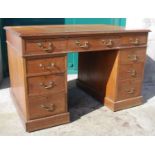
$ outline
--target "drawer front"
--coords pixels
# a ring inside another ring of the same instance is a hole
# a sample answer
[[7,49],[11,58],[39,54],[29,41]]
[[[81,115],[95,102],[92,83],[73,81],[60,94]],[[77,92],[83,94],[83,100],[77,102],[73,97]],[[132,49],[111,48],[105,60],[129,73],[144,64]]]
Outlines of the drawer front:
[[97,37],[91,38],[85,37],[77,38],[73,38],[68,40],[68,50],[71,51],[86,51],[101,50],[115,48],[119,47],[120,43],[120,41],[118,37],[109,37],[111,36],[105,37],[105,36],[103,37]]
[[44,40],[27,40],[26,42],[26,46],[25,48],[26,54],[30,54],[34,55],[41,54],[48,54],[57,52],[61,52],[66,51],[66,45],[67,41],[64,39],[48,39]]
[[27,74],[29,75],[42,74],[57,73],[64,73],[66,70],[66,57],[54,57],[52,58],[36,59],[31,59],[27,60]]
[[140,35],[134,34],[136,35],[132,34],[133,35],[129,34],[131,35],[125,35],[121,37],[121,45],[124,46],[140,46],[148,44],[147,43],[147,35],[141,34],[142,35],[138,34]]
[[50,75],[46,76],[32,77],[30,77],[28,79],[28,89],[29,95],[36,95],[49,93],[53,93],[60,92],[65,90],[65,76],[63,75]]
[[137,64],[132,64],[120,65],[119,68],[118,78],[119,80],[134,79],[141,79],[143,76],[144,67],[144,63],[139,63]]
[[64,93],[58,93],[60,94],[55,94],[48,96],[47,95],[33,96],[29,97],[29,109],[30,119],[34,119],[38,118],[45,117],[57,114],[66,112],[66,97]]
[[121,100],[129,98],[136,97],[141,95],[141,87],[142,81],[140,80],[125,80],[127,81],[123,81],[119,82],[119,86],[118,90],[117,99],[118,101]]
[[120,62],[122,64],[133,64],[140,63],[144,63],[146,58],[146,49],[144,48],[136,48],[132,49],[129,49],[121,50],[119,54]]

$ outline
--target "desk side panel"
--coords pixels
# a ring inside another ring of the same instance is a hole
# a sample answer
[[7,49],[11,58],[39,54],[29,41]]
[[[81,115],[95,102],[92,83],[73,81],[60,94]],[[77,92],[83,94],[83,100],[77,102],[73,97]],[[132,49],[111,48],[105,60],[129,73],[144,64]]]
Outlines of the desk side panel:
[[11,34],[8,34],[7,32],[7,41],[8,55],[9,67],[10,79],[11,89],[10,87],[13,96],[14,96],[18,110],[19,112],[20,110],[20,114],[22,114],[25,120],[27,119],[26,96],[26,90],[25,73],[25,61],[23,57],[21,56],[22,54],[22,39],[19,38]]

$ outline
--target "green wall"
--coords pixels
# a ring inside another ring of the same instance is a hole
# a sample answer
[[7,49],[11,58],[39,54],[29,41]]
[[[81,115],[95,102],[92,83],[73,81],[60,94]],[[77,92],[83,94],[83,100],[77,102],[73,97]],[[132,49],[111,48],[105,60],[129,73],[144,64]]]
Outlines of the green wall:
[[65,18],[65,24],[107,24],[116,25],[125,26],[126,24],[126,18]]
[[[65,24],[105,24],[116,25],[123,26],[124,27],[126,23],[126,19],[124,18],[65,18]],[[71,53],[69,54],[68,55],[68,73],[71,74],[76,74],[78,69],[78,53]]]

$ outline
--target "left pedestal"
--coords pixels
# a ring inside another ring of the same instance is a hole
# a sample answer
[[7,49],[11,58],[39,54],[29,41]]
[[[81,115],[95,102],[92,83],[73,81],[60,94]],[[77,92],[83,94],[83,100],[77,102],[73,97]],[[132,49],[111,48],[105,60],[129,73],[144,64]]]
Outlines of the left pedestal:
[[[50,40],[41,41],[28,40],[24,40],[17,36],[9,33],[7,33],[8,52],[9,64],[10,77],[11,85],[11,93],[14,99],[15,104],[18,111],[23,121],[24,126],[27,132],[30,132],[66,123],[70,122],[69,112],[68,114],[67,97],[67,58],[66,54],[55,54],[51,52],[52,48],[47,47],[51,45],[50,43],[54,41],[53,46],[56,41]],[[38,44],[39,41],[42,44]],[[49,50],[48,52],[45,50]]]

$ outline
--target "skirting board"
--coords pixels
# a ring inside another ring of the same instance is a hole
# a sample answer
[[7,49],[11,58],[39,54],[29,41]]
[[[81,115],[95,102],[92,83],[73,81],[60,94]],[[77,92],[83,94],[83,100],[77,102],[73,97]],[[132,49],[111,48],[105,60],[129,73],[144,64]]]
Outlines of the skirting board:
[[142,104],[143,98],[142,96],[138,96],[140,97],[136,97],[120,101],[114,102],[110,99],[106,97],[105,97],[104,101],[104,105],[111,109],[112,111],[116,111],[125,109],[140,105]]

